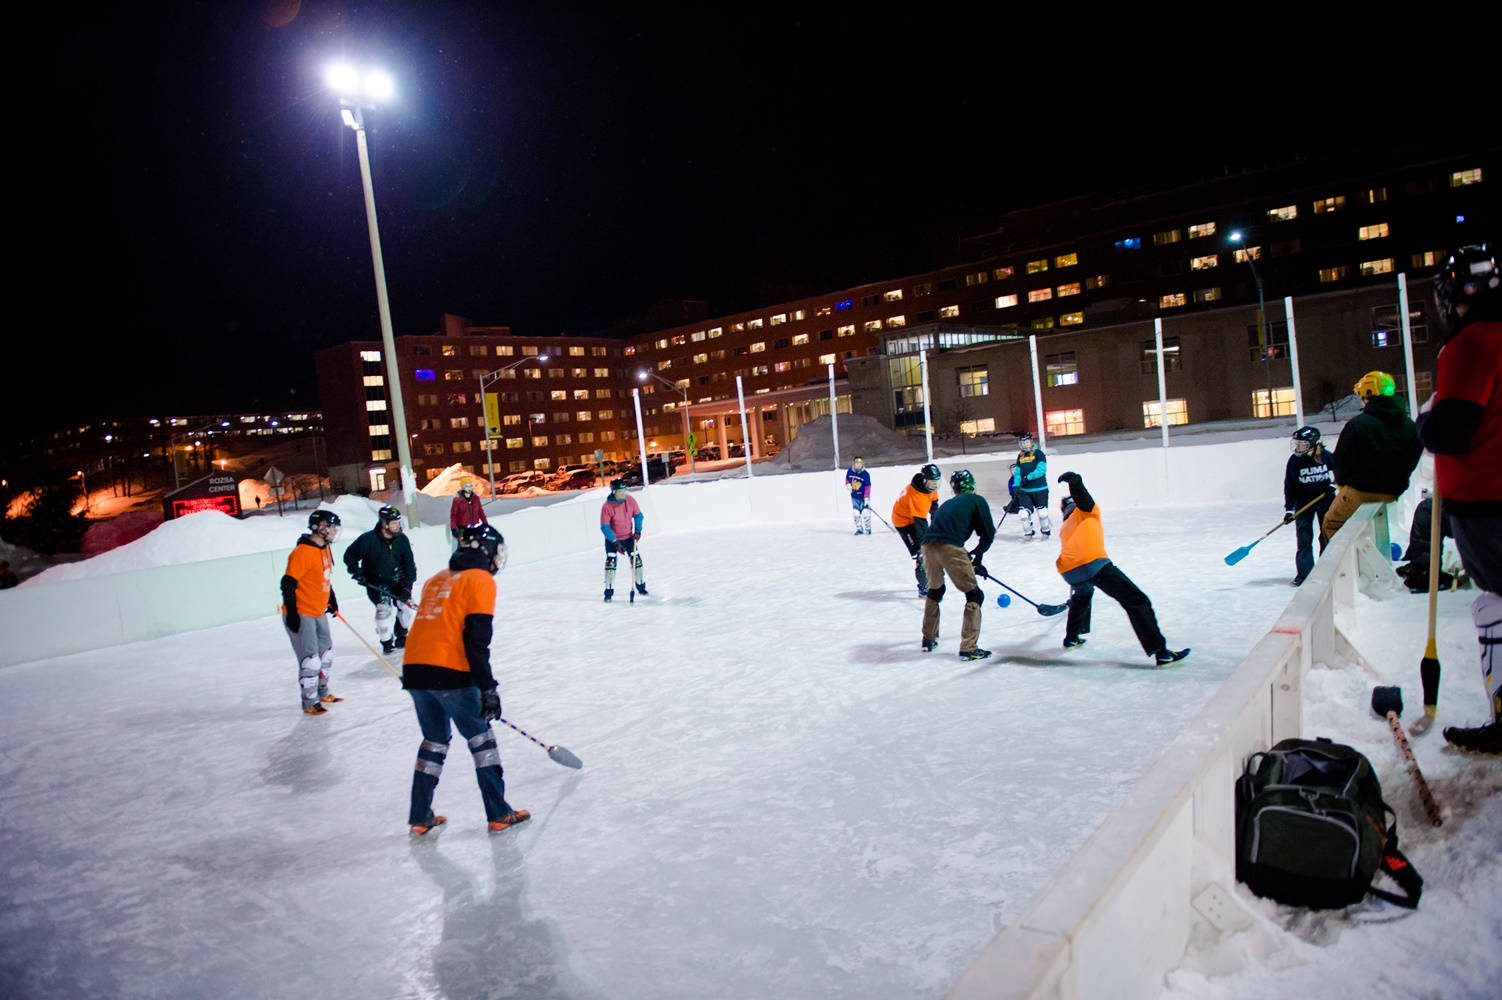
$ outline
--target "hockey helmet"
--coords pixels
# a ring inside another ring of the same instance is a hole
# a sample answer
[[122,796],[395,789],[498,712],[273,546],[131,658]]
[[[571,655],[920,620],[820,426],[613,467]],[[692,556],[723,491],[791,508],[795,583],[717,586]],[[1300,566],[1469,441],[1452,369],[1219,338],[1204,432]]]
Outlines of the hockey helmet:
[[1394,378],[1385,372],[1374,370],[1363,375],[1354,385],[1353,392],[1359,397],[1364,399],[1376,396],[1394,396],[1396,388]]
[[1017,435],[1018,444],[1021,449],[1025,451],[1031,451],[1034,445],[1033,437],[1030,432],[1024,431]]
[[492,572],[496,572],[505,565],[506,558],[504,537],[498,530],[488,524],[476,523],[461,529],[459,547],[483,551],[492,563]]
[[1320,441],[1320,432],[1316,427],[1306,425],[1293,432],[1291,446],[1294,453],[1303,454],[1312,449]]
[[615,478],[611,480],[609,485],[611,492],[625,490],[627,487],[623,478]]
[[378,518],[381,523],[400,522],[402,515],[400,510],[390,505],[385,505],[380,508],[378,512]]
[[932,462],[923,466],[920,471],[924,479],[931,480],[937,480],[941,479],[941,472],[938,466]]
[[975,480],[971,471],[967,469],[955,470],[950,477],[950,483],[952,490],[956,493],[966,493],[975,491]]
[[1467,323],[1480,319],[1493,319],[1502,298],[1502,273],[1499,272],[1495,256],[1486,244],[1462,246],[1450,254],[1434,278],[1434,297],[1436,305],[1454,333]]
[[341,524],[341,518],[333,511],[322,509],[316,509],[309,514],[308,525],[310,531],[317,531],[326,525],[336,533]]

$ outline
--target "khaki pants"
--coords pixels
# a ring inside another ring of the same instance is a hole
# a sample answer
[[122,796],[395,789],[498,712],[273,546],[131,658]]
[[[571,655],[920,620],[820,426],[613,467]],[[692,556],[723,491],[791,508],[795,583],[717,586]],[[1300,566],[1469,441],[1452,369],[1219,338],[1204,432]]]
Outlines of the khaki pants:
[[922,557],[927,579],[929,596],[925,600],[922,633],[924,640],[931,641],[937,638],[940,618],[940,607],[935,595],[945,587],[945,573],[959,592],[966,596],[961,625],[960,653],[970,652],[976,648],[980,631],[981,605],[978,599],[972,601],[968,595],[979,593],[972,563],[965,549],[945,543],[924,543],[922,547]]
[[1362,504],[1374,502],[1383,503],[1391,503],[1397,499],[1396,495],[1364,492],[1348,486],[1339,486],[1334,499],[1324,516],[1321,527],[1321,541],[1326,544],[1345,522]]

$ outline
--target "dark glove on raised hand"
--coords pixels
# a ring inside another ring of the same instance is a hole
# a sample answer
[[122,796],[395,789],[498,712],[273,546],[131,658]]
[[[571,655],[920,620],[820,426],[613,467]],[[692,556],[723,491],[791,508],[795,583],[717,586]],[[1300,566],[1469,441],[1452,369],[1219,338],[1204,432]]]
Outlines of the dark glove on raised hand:
[[632,538],[636,541],[639,541],[641,537],[641,530],[637,530],[633,532]]
[[493,688],[483,692],[481,697],[482,717],[487,721],[495,721],[501,717],[501,704],[497,688]]
[[1065,472],[1058,477],[1058,482],[1066,484],[1081,481],[1080,475],[1074,472]]
[[284,612],[284,621],[286,626],[289,631],[295,634],[299,632],[300,628],[300,616],[294,607],[290,608],[286,608]]

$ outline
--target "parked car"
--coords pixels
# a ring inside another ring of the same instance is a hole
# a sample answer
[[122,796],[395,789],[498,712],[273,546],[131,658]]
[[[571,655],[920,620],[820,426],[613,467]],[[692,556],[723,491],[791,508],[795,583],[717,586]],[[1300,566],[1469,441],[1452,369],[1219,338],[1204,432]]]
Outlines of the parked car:
[[508,476],[497,485],[497,493],[502,495],[514,494],[533,487],[542,487],[547,481],[547,475],[539,471],[529,470]]
[[586,469],[572,472],[561,472],[550,480],[547,488],[555,490],[574,490],[591,488],[595,485],[596,479],[593,471]]
[[729,457],[736,458],[745,456],[745,450],[743,444],[737,442],[729,445]]
[[720,460],[721,456],[718,446],[709,446],[698,450],[695,460],[704,462]]
[[[618,474],[628,487],[642,486],[641,468],[640,463],[636,463]],[[648,461],[648,473],[652,481],[656,482],[666,478],[666,472],[664,464],[660,458],[653,458]]]

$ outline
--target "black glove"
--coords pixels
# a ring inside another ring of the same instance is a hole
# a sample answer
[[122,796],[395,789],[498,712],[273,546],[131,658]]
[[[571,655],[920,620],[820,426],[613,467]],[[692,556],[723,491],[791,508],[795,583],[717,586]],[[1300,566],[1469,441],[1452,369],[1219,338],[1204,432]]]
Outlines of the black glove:
[[460,530],[456,528],[450,528],[451,536],[456,539],[458,539],[460,535]]
[[300,628],[300,616],[294,607],[285,608],[284,619],[287,629],[295,634],[299,632]]
[[410,585],[393,590],[394,596],[404,602],[411,603],[411,589]]
[[363,574],[352,575],[352,579],[359,587],[368,587],[367,581]]
[[497,687],[482,692],[481,701],[482,708],[481,715],[487,721],[495,721],[501,717],[501,704]]
[[1004,508],[1004,512],[1009,513],[1019,513],[1020,509],[1019,501],[1014,493],[1009,502]]
[[1065,472],[1058,477],[1058,483],[1068,484],[1081,481],[1080,475],[1074,472]]
[[1295,512],[1291,509],[1285,511],[1282,522],[1285,525],[1291,522],[1295,519]]
[[641,537],[641,532],[639,529],[634,531],[632,537],[634,541],[639,541]]
[[331,614],[337,614],[339,609],[336,596],[332,590],[330,591],[328,608],[326,613]]

